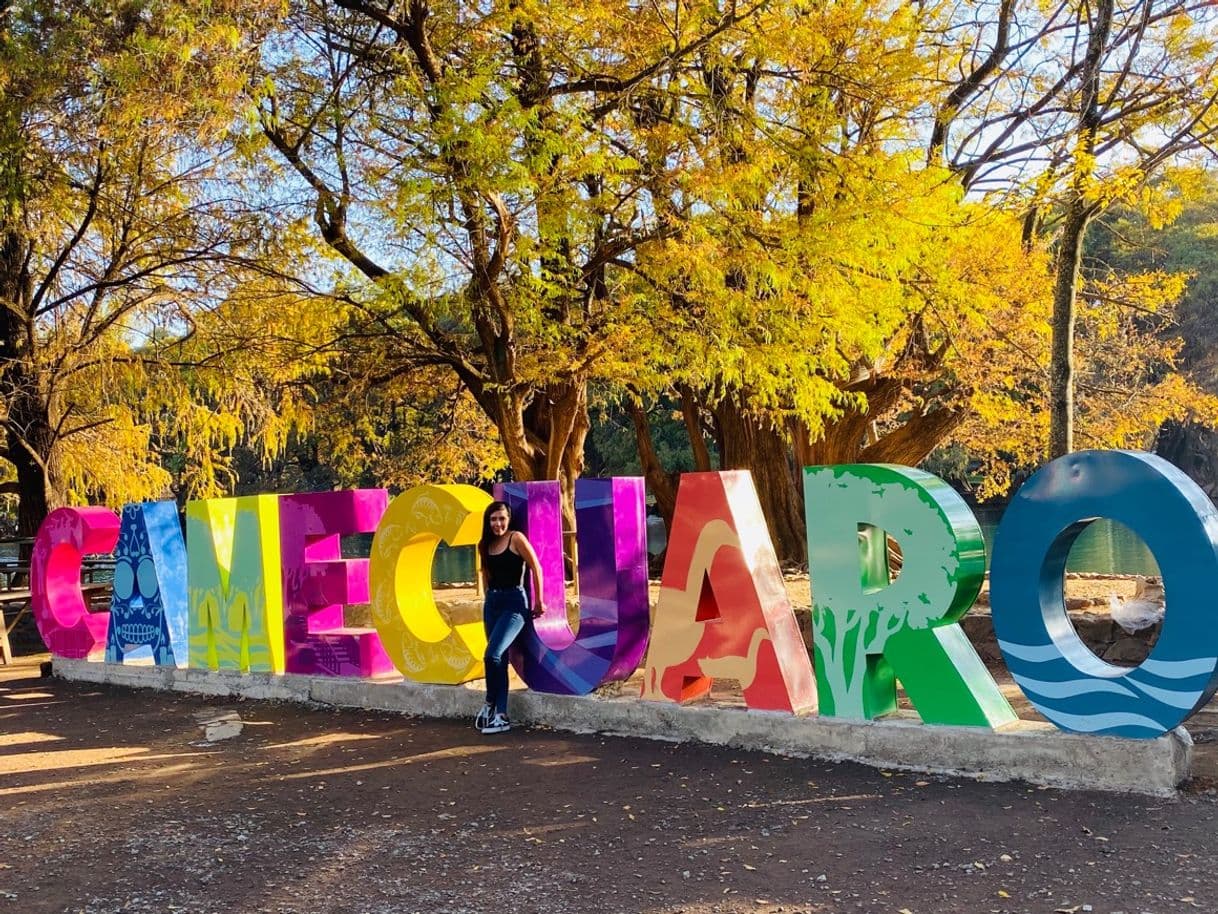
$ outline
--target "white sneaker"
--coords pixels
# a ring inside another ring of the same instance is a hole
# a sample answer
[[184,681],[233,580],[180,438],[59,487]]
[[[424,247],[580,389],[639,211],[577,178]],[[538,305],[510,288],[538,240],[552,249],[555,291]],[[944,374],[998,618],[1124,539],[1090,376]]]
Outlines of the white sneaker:
[[487,724],[480,728],[481,733],[486,734],[495,734],[509,731],[511,727],[510,721],[506,715],[501,713],[496,713]]
[[481,730],[488,724],[494,713],[494,706],[490,703],[485,703],[476,716],[474,725],[476,729]]

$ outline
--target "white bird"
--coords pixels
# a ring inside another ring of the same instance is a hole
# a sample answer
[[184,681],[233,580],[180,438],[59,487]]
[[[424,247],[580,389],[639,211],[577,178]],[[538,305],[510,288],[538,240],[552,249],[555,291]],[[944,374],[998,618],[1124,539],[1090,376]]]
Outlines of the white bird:
[[1115,593],[1109,593],[1109,605],[1112,618],[1126,633],[1133,633],[1149,627],[1162,620],[1165,610],[1165,591],[1161,582],[1158,578],[1147,579],[1139,577],[1135,595],[1124,601]]

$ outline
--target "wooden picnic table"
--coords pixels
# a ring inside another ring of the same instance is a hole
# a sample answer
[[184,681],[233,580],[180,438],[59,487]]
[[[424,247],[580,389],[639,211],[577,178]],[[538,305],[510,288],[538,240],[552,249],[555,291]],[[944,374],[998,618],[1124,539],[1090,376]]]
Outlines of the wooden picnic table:
[[[30,562],[13,559],[0,559],[0,592],[29,585]],[[89,584],[97,583],[99,579],[109,580],[113,576],[114,558],[108,555],[87,555],[82,559],[81,570],[82,582]]]
[[[30,565],[28,558],[0,558],[0,663],[11,663],[12,656],[9,635],[24,616],[31,610]],[[90,554],[82,557],[81,568],[82,589],[90,612],[106,611],[109,607],[110,597],[110,582],[113,578],[114,558],[113,554]],[[30,538],[0,538],[0,547],[10,549],[18,556],[28,556],[34,540]],[[15,606],[17,612],[10,622],[6,617],[6,611]]]
[[[6,587],[0,590],[0,663],[7,664],[12,663],[12,650],[9,636],[23,617],[31,611],[32,593],[28,587],[22,588]],[[96,612],[109,611],[111,583],[90,581],[81,584],[88,612]],[[17,611],[11,622],[6,621],[6,611],[13,606],[17,606]],[[25,570],[28,579],[28,565]]]

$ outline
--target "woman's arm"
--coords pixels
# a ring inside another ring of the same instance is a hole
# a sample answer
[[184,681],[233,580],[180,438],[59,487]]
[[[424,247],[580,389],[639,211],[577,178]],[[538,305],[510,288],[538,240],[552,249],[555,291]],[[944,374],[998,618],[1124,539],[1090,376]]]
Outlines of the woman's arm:
[[541,616],[545,610],[543,599],[544,590],[542,573],[538,559],[534,550],[524,534],[516,532],[509,544],[509,548],[523,558],[531,573],[535,595],[532,605],[532,614],[534,618]]

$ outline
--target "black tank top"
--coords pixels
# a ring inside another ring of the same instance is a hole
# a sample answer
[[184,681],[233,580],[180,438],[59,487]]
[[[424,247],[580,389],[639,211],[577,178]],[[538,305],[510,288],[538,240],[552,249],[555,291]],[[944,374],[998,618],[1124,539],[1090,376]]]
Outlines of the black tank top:
[[501,553],[491,553],[488,548],[486,555],[486,565],[489,576],[489,589],[508,589],[520,587],[522,583],[525,564],[524,559],[512,551],[510,547],[515,535],[514,531],[508,541],[508,544]]

